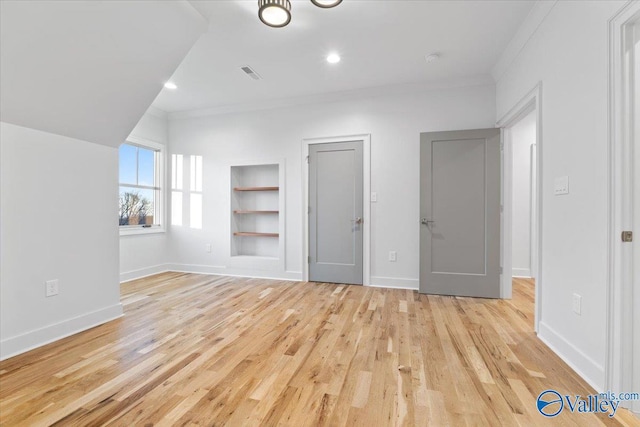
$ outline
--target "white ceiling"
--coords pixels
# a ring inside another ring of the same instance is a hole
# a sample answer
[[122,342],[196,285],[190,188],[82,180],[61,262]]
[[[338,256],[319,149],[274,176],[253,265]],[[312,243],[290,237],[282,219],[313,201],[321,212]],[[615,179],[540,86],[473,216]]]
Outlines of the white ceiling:
[[117,146],[126,138],[202,32],[206,30],[206,20],[186,1],[147,0],[143,1],[18,1],[0,0],[0,117],[2,121],[106,145]]
[[[162,110],[170,112],[258,103],[272,100],[308,96],[390,85],[447,81],[488,74],[532,7],[535,1],[493,1],[489,0],[465,1],[345,0],[337,8],[324,10],[312,5],[309,0],[292,0],[292,22],[283,29],[268,28],[257,18],[257,0],[223,0],[205,1],[189,0],[210,21],[209,31],[200,38],[171,78],[178,86],[178,90],[163,89],[152,105]],[[239,66],[249,65],[264,78],[260,81],[252,80],[241,72]],[[343,58],[338,65],[330,65],[325,60],[326,55],[334,50]],[[440,52],[441,60],[427,64],[423,57],[431,52]]]

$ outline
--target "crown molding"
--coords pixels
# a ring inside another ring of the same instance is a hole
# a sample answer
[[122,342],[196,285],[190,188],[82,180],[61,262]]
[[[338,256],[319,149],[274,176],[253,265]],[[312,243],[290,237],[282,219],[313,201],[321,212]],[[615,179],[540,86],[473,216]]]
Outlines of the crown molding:
[[328,103],[349,100],[385,96],[394,96],[412,94],[444,89],[494,85],[491,75],[485,74],[468,77],[427,82],[382,86],[321,94],[315,95],[294,97],[261,101],[249,103],[229,105],[173,112],[168,113],[168,120],[176,120],[225,114],[275,109],[303,105]]
[[534,5],[512,39],[503,52],[491,71],[491,75],[496,83],[501,79],[508,69],[536,32],[542,23],[559,0],[538,0]]

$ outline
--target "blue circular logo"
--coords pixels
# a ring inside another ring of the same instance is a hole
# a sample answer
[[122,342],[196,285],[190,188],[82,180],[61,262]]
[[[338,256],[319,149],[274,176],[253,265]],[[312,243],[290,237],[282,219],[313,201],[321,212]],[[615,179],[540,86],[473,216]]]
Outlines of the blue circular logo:
[[540,413],[546,417],[555,417],[562,411],[564,407],[564,403],[561,395],[557,391],[553,390],[548,390],[541,392],[537,399],[537,408]]

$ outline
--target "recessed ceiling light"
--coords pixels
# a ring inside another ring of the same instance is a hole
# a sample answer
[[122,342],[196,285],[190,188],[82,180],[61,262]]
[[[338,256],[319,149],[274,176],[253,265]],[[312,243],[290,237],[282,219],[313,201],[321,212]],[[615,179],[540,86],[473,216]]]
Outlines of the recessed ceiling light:
[[341,58],[340,57],[337,53],[332,53],[328,55],[326,59],[328,63],[335,64],[339,62],[340,62]]
[[433,53],[425,56],[425,59],[427,63],[429,63],[438,60],[440,57],[441,56],[437,53]]
[[177,89],[177,85],[175,83],[171,82],[166,82],[164,85],[165,88],[173,90]]

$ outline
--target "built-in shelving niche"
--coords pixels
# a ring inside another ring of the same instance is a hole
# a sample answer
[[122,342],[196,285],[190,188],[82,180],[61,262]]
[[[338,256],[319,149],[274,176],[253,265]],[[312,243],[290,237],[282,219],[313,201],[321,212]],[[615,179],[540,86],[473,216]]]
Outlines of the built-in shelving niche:
[[277,260],[281,257],[282,210],[281,171],[281,165],[276,163],[267,164],[250,164],[231,166],[231,237],[231,257],[259,257],[266,260],[270,259]]

